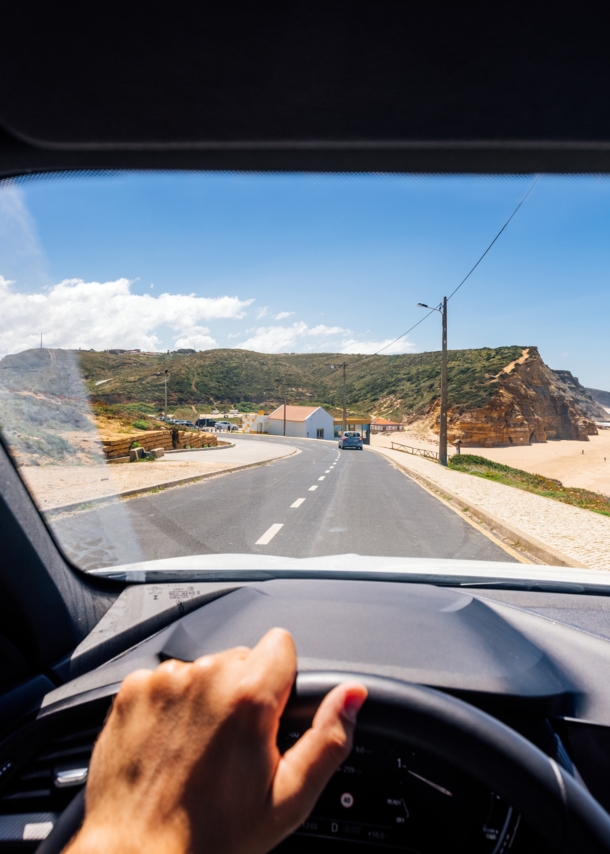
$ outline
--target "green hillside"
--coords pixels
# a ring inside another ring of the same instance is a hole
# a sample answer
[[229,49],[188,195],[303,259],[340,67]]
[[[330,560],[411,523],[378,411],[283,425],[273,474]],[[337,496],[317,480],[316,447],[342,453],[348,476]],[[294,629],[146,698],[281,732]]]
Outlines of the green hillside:
[[[143,402],[162,409],[164,392],[163,373],[166,369],[170,372],[168,400],[171,411],[181,405],[193,405],[200,411],[229,404],[240,405],[241,409],[261,407],[268,409],[282,402],[284,392],[288,403],[321,405],[338,410],[342,404],[342,372],[329,366],[345,361],[347,365],[347,394],[349,410],[364,412],[396,418],[422,410],[439,395],[440,352],[388,356],[374,356],[327,354],[263,354],[237,349],[221,349],[188,354],[178,353],[151,355],[129,353],[116,355],[105,352],[78,352],[82,372],[92,399],[109,404]],[[449,391],[452,405],[466,408],[482,406],[492,395],[495,389],[493,379],[508,363],[521,356],[523,347],[508,347],[450,351],[448,357]]]

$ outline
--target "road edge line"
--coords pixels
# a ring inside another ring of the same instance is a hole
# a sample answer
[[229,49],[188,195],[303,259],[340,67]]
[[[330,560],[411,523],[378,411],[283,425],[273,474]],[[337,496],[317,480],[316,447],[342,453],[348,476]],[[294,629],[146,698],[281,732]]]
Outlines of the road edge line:
[[112,501],[125,499],[148,493],[196,482],[213,477],[231,473],[285,459],[297,454],[300,450],[296,449],[291,453],[283,456],[216,471],[188,477],[123,492],[86,500],[41,511],[46,518],[51,518],[56,515],[80,508],[90,510],[89,505],[97,505]]
[[191,448],[171,449],[165,450],[165,454],[173,454],[177,453],[207,451],[223,450],[227,450],[235,447],[235,442],[231,443],[226,443],[222,445],[210,446],[195,448]]
[[372,447],[373,451],[394,464],[419,485],[455,512],[462,518],[506,551],[513,554],[522,564],[531,562],[521,559],[525,556],[503,543],[483,528],[450,502],[455,502],[466,508],[471,513],[500,534],[523,545],[533,556],[543,561],[547,565],[574,568],[591,569],[585,565],[549,547],[532,536],[510,525],[487,511],[483,510],[477,505],[437,484],[432,480],[412,470]]

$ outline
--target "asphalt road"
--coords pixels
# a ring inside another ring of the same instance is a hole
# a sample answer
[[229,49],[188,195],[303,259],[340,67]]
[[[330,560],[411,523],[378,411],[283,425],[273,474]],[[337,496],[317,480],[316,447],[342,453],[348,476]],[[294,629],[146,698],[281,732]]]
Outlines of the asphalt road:
[[[366,447],[364,451],[339,451],[336,442],[289,439],[290,444],[298,448],[298,454],[254,468],[60,518],[51,523],[58,537],[72,558],[85,569],[139,561],[196,554],[227,553],[255,553],[297,557],[308,557],[348,553],[367,555],[425,557],[513,561],[508,554],[383,458]],[[236,438],[238,442],[283,442],[287,440],[253,436]]]

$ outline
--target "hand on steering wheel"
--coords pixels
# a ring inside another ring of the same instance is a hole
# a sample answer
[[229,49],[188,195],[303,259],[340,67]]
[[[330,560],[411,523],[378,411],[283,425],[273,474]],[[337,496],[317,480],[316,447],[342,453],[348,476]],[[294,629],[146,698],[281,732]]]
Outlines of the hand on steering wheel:
[[[369,693],[358,719],[358,730],[412,744],[468,772],[519,810],[555,852],[610,852],[610,817],[578,782],[531,743],[489,715],[442,692],[386,678],[337,673],[303,673],[294,682],[296,658],[290,634],[274,629],[252,650],[240,648],[186,664],[168,661],[154,672],[140,671],[126,678],[92,757],[85,823],[69,848],[70,854],[115,850],[197,850],[267,852],[306,817],[329,778],[350,751],[356,713]],[[58,854],[83,821],[82,796],[64,814],[37,854]],[[281,713],[288,722],[311,728],[282,758],[275,745]]]
[[296,676],[296,651],[290,633],[274,628],[251,650],[243,647],[200,658],[192,664],[169,660],[153,671],[137,671],[125,679],[92,756],[86,792],[86,813],[83,827],[67,850],[72,854],[116,851],[179,852],[210,851],[220,854],[265,854],[305,820],[330,777],[350,752],[356,715],[366,697],[366,688],[351,680],[334,688],[324,699],[308,732],[282,757],[277,746],[278,726]]

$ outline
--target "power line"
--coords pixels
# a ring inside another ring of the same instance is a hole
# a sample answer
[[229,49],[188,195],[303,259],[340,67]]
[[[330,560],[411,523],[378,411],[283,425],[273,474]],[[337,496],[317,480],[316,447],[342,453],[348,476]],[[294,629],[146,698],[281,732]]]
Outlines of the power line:
[[532,191],[542,175],[539,174],[519,203],[487,248],[464,278],[447,298],[448,301],[462,286],[478,266],[504,231]]
[[419,325],[437,309],[433,308],[429,313],[425,315],[417,322],[404,333],[379,350],[372,354],[373,356],[378,355],[391,346],[406,336],[410,332]]
[[[507,227],[516,214],[532,191],[542,175],[538,174],[534,181],[511,214],[502,227],[471,269],[454,290],[447,298],[447,301],[451,299],[467,280],[478,266]],[[402,339],[434,312],[437,308],[433,308],[429,313],[424,316],[404,333],[389,343],[372,355],[378,355]]]

